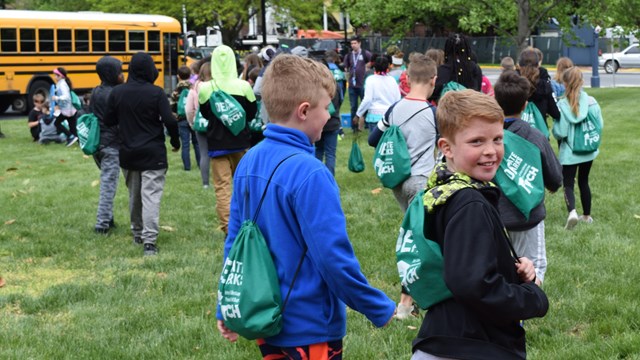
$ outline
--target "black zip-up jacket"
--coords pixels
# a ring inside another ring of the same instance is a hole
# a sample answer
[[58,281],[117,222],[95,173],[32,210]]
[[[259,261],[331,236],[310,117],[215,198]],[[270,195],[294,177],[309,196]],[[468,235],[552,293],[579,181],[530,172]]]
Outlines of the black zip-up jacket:
[[168,167],[164,128],[169,132],[171,145],[176,149],[180,149],[180,144],[177,121],[172,114],[167,96],[163,89],[153,84],[159,74],[150,55],[139,51],[132,57],[129,68],[129,77],[126,83],[113,88],[110,95],[104,123],[109,126],[118,125],[118,132],[122,143],[119,154],[120,166],[125,169],[139,171],[164,169]]
[[425,237],[437,242],[441,247],[444,259],[444,281],[454,297],[430,307],[426,314],[417,337],[413,343],[413,350],[420,350],[436,356],[464,359],[494,360],[499,359],[525,359],[526,355],[524,330],[519,321],[546,315],[549,304],[545,293],[533,283],[522,283],[517,275],[514,256],[511,252],[505,230],[495,206],[500,193],[498,188],[484,188],[480,190],[465,188],[458,191],[447,200],[446,204],[437,208],[433,214],[425,213]]

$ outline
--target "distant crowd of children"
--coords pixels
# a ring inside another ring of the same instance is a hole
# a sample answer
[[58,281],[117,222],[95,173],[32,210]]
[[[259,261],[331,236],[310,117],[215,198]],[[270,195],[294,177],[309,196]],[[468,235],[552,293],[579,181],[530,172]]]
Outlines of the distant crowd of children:
[[[412,359],[526,359],[524,320],[545,316],[550,304],[542,288],[547,267],[544,193],[563,187],[568,217],[564,228],[571,230],[581,221],[592,224],[589,173],[598,150],[603,119],[597,101],[584,92],[581,71],[566,58],[560,58],[554,79],[542,65],[542,53],[532,47],[520,52],[517,64],[508,56],[501,61],[503,71],[495,86],[484,76],[466,36],[452,33],[442,49],[408,55],[408,65],[400,49],[392,46],[386,54],[372,55],[357,37],[351,40],[351,51],[342,58],[330,50],[321,62],[309,59],[307,48],[269,47],[246,56],[241,66],[230,46],[218,46],[209,57],[178,69],[179,82],[168,100],[162,88],[153,85],[158,73],[149,54],[139,53],[132,57],[126,82],[120,61],[105,55],[95,66],[101,82],[85,100],[85,108],[77,109],[71,104],[72,82],[64,68],[55,68],[56,85],[48,99],[44,93],[35,93],[27,122],[34,141],[73,144],[77,141],[76,120],[81,113],[92,113],[99,119],[100,145],[94,157],[102,176],[95,232],[106,235],[114,228],[113,203],[121,169],[129,192],[130,224],[134,244],[142,245],[143,255],[156,255],[160,204],[168,167],[165,137],[168,133],[173,151],[181,151],[182,169],[192,170],[191,147],[204,189],[214,187],[218,229],[225,233],[224,255],[226,259],[244,222],[262,205],[266,209],[253,219],[264,236],[276,268],[281,292],[289,298],[280,334],[257,341],[263,358],[341,359],[346,331],[346,305],[363,314],[377,327],[417,315],[420,302],[404,282],[398,304],[367,282],[351,246],[335,174],[337,142],[342,130],[339,108],[348,95],[354,133],[368,128],[370,146],[379,146],[386,131],[398,127],[410,158],[410,174],[391,190],[403,214],[418,195],[423,207],[423,236],[439,248],[442,266],[439,275],[450,294],[430,305],[412,346]],[[224,323],[228,314],[218,308],[217,325],[223,337],[233,342],[239,336]],[[573,187],[577,175],[583,214],[577,212]],[[526,192],[542,194],[529,205]],[[557,140],[559,156],[554,153],[549,134]],[[396,237],[395,229],[379,229]],[[554,122],[550,132],[547,117]]]

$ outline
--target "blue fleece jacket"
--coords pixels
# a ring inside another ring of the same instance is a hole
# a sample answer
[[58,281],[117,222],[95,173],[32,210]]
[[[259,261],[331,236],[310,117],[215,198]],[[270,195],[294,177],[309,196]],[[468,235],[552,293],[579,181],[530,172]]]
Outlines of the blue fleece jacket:
[[[264,133],[265,139],[246,153],[235,171],[228,236],[225,242],[224,254],[226,258],[242,222],[246,219],[253,216],[268,179],[278,163],[292,153],[300,153],[288,159],[278,168],[270,184],[257,221],[271,251],[279,279],[282,298],[286,296],[305,244],[308,249],[284,312],[284,327],[279,335],[266,339],[267,343],[277,346],[299,346],[342,339],[346,332],[346,305],[363,314],[376,326],[383,326],[393,316],[395,305],[383,292],[370,286],[362,273],[347,234],[345,217],[341,207],[338,187],[333,177],[324,164],[315,158],[313,145],[303,132],[269,123]],[[249,200],[245,206],[244,193],[248,190]],[[222,318],[218,307],[217,319]]]

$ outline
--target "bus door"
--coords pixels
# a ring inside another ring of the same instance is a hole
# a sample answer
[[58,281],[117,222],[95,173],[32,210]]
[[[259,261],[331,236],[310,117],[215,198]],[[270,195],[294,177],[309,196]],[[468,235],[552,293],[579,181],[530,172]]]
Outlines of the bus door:
[[177,84],[177,71],[179,66],[178,51],[178,42],[179,34],[175,33],[163,33],[164,55],[164,86],[166,94],[170,94]]

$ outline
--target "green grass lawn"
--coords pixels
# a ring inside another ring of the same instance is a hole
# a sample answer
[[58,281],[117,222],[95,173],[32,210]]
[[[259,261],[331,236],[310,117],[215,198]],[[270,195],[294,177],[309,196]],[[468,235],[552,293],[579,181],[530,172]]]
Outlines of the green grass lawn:
[[[254,359],[260,356],[254,343],[242,339],[233,344],[226,342],[216,331],[214,305],[223,247],[223,234],[217,230],[214,190],[201,189],[199,171],[183,172],[179,153],[172,153],[161,211],[161,232],[158,239],[160,255],[143,259],[141,247],[133,245],[128,223],[127,191],[121,178],[115,204],[115,220],[118,227],[109,237],[93,234],[98,195],[99,173],[92,158],[83,156],[78,147],[69,148],[55,144],[43,146],[31,142],[25,120],[0,122],[7,139],[0,140],[0,276],[7,282],[0,290],[0,359]],[[529,359],[640,359],[640,245],[640,205],[637,188],[640,127],[635,108],[638,95],[637,89],[589,89],[602,105],[605,123],[601,153],[594,163],[591,176],[594,224],[580,224],[571,233],[563,230],[566,214],[561,192],[547,195],[546,235],[549,265],[544,286],[551,302],[547,317],[526,322]],[[339,143],[336,174],[351,239],[367,279],[397,301],[399,297],[399,282],[395,262],[395,243],[402,215],[390,191],[371,192],[380,186],[371,166],[373,150],[360,138],[367,169],[358,175],[346,170],[351,141],[350,130],[344,140]],[[346,359],[408,359],[420,319],[394,323],[383,329],[376,329],[360,314],[349,310],[347,335],[344,342]]]

